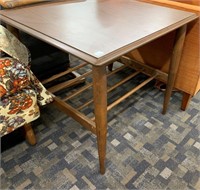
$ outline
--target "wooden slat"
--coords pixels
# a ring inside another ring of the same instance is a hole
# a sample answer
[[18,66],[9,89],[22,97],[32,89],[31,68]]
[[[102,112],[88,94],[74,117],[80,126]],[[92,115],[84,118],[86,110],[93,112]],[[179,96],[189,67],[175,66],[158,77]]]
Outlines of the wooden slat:
[[86,116],[69,105],[63,101],[59,98],[55,96],[54,97],[54,104],[60,109],[68,115],[70,116],[77,121],[83,126],[87,129],[91,131],[92,133],[96,134],[96,126],[94,122]]
[[139,85],[134,88],[130,91],[121,97],[117,100],[115,101],[107,107],[107,111],[108,111],[118,104],[122,101],[128,97],[141,88],[154,79],[155,79],[156,75],[154,76],[153,76],[149,78],[143,82]]
[[92,103],[93,103],[93,99],[92,99],[88,101],[79,107],[75,109],[80,110],[81,110]]
[[54,75],[51,77],[42,81],[42,84],[46,84],[56,79],[61,77],[74,71],[83,67],[87,65],[89,63],[84,62],[83,64],[76,66],[72,68],[70,68],[65,71],[58,74]]
[[126,65],[136,70],[140,70],[143,73],[149,76],[151,76],[156,74],[156,79],[163,81],[167,81],[168,75],[167,73],[163,72],[160,70],[154,68],[139,61],[133,59],[126,56],[122,56],[121,58],[121,62]]
[[85,73],[80,76],[81,77],[76,77],[75,79],[71,79],[71,80],[60,83],[59,84],[49,88],[47,89],[52,93],[54,93],[67,87],[69,87],[75,84],[80,83],[80,82],[79,80],[83,78],[92,74],[92,73],[93,72],[89,71]]
[[72,94],[62,99],[64,101],[66,101],[78,95],[82,92],[86,90],[91,87],[92,87],[93,83],[91,83],[87,84],[86,86],[84,86]]
[[[126,82],[141,72],[139,71],[136,72],[131,74],[127,77],[114,85],[115,86],[110,87],[107,91],[107,93],[111,92],[113,90]],[[92,99],[88,101],[84,104],[77,108],[77,110],[80,110],[91,104],[93,101],[93,99]]]
[[115,86],[110,87],[107,92],[109,92],[113,90],[126,82],[140,73],[142,72],[139,71],[137,71],[131,74],[127,77],[122,80],[114,85]]
[[[66,101],[78,95],[82,92],[86,90],[92,86],[92,83],[91,83],[89,84],[88,84],[85,86],[81,88],[74,93],[70,95],[65,98],[61,99],[64,101]],[[107,76],[110,76],[117,72],[121,71],[122,70],[128,66],[124,65],[120,67],[107,74]],[[80,110],[79,108],[78,110]]]

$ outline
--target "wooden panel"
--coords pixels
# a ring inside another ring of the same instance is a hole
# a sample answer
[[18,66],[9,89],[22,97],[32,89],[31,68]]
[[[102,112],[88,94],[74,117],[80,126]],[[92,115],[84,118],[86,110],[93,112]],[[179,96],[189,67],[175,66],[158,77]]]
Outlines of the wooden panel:
[[170,60],[172,49],[173,51],[173,41],[172,39],[174,38],[175,32],[172,32],[168,34],[149,43],[136,49],[135,50],[128,53],[127,55],[131,58],[131,57],[139,61],[147,64],[163,71],[167,72]]
[[200,6],[200,0],[170,0],[173,1],[189,4],[192,5],[196,5]]
[[185,45],[183,51],[182,57],[176,82],[176,86],[177,88],[182,90],[187,93],[194,95],[200,88],[198,89],[197,89],[200,76],[200,61],[199,42],[200,37],[199,34],[199,20],[198,22],[194,22],[190,24],[189,23],[187,34],[187,36],[185,40]]
[[[199,12],[200,10],[200,8],[198,4],[197,5],[193,4],[189,4],[189,1],[186,1],[187,3],[186,2],[185,4],[185,0],[180,0],[176,1],[172,0],[138,0],[141,1],[146,2],[154,4],[166,6],[166,7],[177,8],[183,10],[195,12]],[[192,3],[191,1],[190,3]]]
[[200,76],[197,84],[197,86],[195,94],[200,90]]
[[[175,87],[189,94],[193,95],[199,91],[200,87],[199,81],[200,73],[200,61],[199,42],[200,36],[199,25],[199,20],[194,21],[188,25],[187,34],[185,41],[185,43],[178,73],[175,85]],[[130,53],[129,56],[134,58],[140,61],[142,61],[150,65],[160,69],[165,72],[168,72],[170,58],[174,36],[174,32],[164,36],[150,43],[145,45]],[[182,4],[182,7],[177,9],[187,10],[188,6],[187,4],[179,3],[175,2],[170,2],[166,0],[142,0],[142,1],[165,5],[169,7],[174,7],[174,3],[178,5]],[[195,13],[200,13],[200,7],[192,5]],[[190,11],[192,7],[189,7]],[[176,8],[179,6],[175,6]],[[158,52],[157,54],[154,52]],[[189,3],[189,1],[186,2]]]

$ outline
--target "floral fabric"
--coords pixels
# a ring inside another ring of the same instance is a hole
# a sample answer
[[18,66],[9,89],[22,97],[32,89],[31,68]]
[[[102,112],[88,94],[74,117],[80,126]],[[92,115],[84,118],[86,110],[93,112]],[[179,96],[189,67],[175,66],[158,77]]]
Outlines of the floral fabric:
[[0,136],[3,136],[11,132],[27,123],[31,122],[36,119],[40,116],[40,113],[39,108],[37,104],[37,96],[34,90],[30,89],[23,89],[17,92],[17,93],[5,98],[0,101]]
[[18,61],[14,59],[10,58],[6,57],[8,58],[0,58],[0,98],[7,97],[26,87],[30,85],[30,77],[28,73],[28,70]]
[[14,35],[1,25],[0,26],[0,51],[4,52],[9,55],[13,58],[14,58],[21,62],[25,65],[29,65],[28,64],[30,61],[30,55],[28,50]]
[[[11,57],[4,57],[0,58],[0,136],[5,135],[22,126],[26,123],[28,123],[38,118],[40,114],[38,104],[44,105],[53,101],[53,99],[51,95],[39,81],[31,71],[29,67],[28,59],[29,55],[28,50],[25,50],[24,47],[19,40],[16,40],[16,37],[9,32],[4,28],[0,25],[0,35],[2,31],[5,35],[0,36],[0,51],[4,52]],[[20,55],[16,54],[20,51]],[[15,44],[11,43],[15,41]]]

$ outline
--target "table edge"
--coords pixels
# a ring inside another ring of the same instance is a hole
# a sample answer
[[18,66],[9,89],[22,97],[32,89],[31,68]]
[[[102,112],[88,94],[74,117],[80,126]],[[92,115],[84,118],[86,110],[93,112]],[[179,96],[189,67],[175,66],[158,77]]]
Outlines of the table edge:
[[168,27],[156,32],[137,41],[129,44],[110,53],[99,58],[97,58],[77,49],[55,39],[42,33],[28,27],[9,18],[0,13],[0,20],[1,20],[10,25],[27,33],[61,50],[69,53],[91,64],[95,66],[99,66],[106,65],[114,60],[127,53],[143,45],[160,37],[170,32],[175,30],[180,27],[198,18],[198,15],[194,13],[191,16],[184,19],[179,22],[172,25]]

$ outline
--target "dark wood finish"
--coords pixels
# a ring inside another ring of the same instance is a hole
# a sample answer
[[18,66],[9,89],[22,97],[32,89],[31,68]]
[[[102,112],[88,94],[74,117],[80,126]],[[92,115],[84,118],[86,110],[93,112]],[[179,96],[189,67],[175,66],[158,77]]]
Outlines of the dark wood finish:
[[[102,65],[146,43],[183,25],[196,18],[195,14],[175,10],[135,1],[110,0],[106,1],[100,0],[92,1],[73,3],[63,2],[57,5],[52,6],[52,4],[48,6],[46,5],[14,10],[5,10],[1,11],[1,19],[13,26],[22,30],[66,51],[79,57],[94,65]],[[157,16],[162,14],[162,18]]]
[[[101,174],[105,173],[106,140],[107,128],[107,109],[109,109],[123,100],[145,84],[157,76],[157,74],[150,78],[138,87],[134,89],[123,97],[115,102],[111,107],[107,107],[107,81],[106,66],[130,51],[184,25],[197,18],[196,14],[190,13],[152,5],[135,1],[125,0],[93,0],[95,1],[77,2],[76,4],[64,2],[58,4],[33,7],[9,11],[0,11],[0,18],[7,23],[45,41],[86,61],[92,65],[93,86],[94,112],[94,119],[90,119],[58,97],[54,97],[55,103],[59,108],[72,117],[89,130],[97,135],[97,143],[99,156],[100,170]],[[170,72],[172,72],[170,79],[170,86],[172,86],[178,65],[178,60],[176,60],[174,55]],[[179,53],[178,49],[182,46],[178,44],[175,48],[174,54]],[[58,90],[64,85],[62,83]],[[82,88],[80,91],[87,89]],[[167,92],[170,92],[170,87]]]
[[169,102],[172,92],[175,82],[176,77],[176,73],[177,73],[180,61],[183,48],[184,40],[185,40],[186,30],[186,25],[185,25],[181,27],[177,30],[177,33],[175,37],[174,48],[171,59],[171,65],[170,63],[169,73],[166,90],[165,92],[165,96],[164,100],[163,109],[162,113],[164,114],[166,113]]
[[113,63],[112,63],[109,65],[108,66],[109,71],[112,71],[113,67]]
[[106,68],[105,66],[101,67],[97,67],[93,66],[93,83],[96,85],[93,85],[94,103],[95,115],[96,131],[97,137],[97,141],[99,157],[100,169],[100,173],[103,174],[105,173],[105,165],[106,145],[107,125],[107,83]]
[[36,138],[34,132],[30,123],[29,124],[25,124],[24,127],[25,137],[28,143],[32,145],[35,145],[36,143]]

